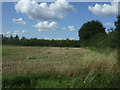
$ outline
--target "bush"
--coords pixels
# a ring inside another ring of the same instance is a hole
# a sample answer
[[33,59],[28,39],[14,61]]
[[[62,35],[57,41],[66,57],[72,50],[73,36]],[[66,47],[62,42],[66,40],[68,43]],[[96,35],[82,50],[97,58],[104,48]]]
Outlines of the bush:
[[81,42],[81,46],[84,47],[89,47],[102,48],[119,48],[120,47],[120,43],[119,39],[120,33],[116,31],[114,31],[109,34],[99,33],[92,37],[91,39],[87,40]]

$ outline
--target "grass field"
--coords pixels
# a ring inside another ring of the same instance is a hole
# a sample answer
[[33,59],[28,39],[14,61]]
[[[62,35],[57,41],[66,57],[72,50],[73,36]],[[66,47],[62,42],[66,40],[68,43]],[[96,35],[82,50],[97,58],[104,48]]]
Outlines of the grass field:
[[117,58],[118,58],[117,50],[109,49],[99,50],[101,49],[85,48],[70,48],[66,47],[62,48],[56,47],[41,47],[11,46],[3,46],[2,51],[2,59],[3,79],[3,88],[7,88],[14,87],[12,88],[18,87],[22,88],[26,87],[41,88],[102,88],[106,87],[111,88],[120,88],[120,71],[119,67],[117,63],[118,62]]

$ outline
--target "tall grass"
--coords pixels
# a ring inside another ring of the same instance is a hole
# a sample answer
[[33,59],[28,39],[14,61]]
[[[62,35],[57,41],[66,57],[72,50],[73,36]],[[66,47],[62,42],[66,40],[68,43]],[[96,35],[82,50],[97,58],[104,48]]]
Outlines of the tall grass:
[[117,73],[117,72],[113,74],[114,73],[110,74],[112,73],[107,73],[103,71],[99,70],[101,71],[91,72],[87,73],[89,74],[83,74],[78,77],[79,76],[75,77],[76,76],[70,77],[54,74],[46,74],[48,73],[41,75],[25,75],[21,74],[17,75],[9,75],[3,76],[3,88],[120,88],[120,73]]
[[[120,74],[120,70],[118,64],[118,54],[117,50],[109,49],[104,49],[84,48],[61,48],[55,47],[57,48],[52,47],[42,48],[26,48],[28,49],[21,47],[21,51],[16,49],[13,54],[11,50],[11,55],[7,55],[3,56],[3,87],[26,87],[43,88],[45,87],[50,88],[54,87],[55,88],[108,88],[118,88],[120,85],[120,78],[119,80]],[[18,75],[13,75],[16,73]],[[8,50],[3,50],[6,51]]]

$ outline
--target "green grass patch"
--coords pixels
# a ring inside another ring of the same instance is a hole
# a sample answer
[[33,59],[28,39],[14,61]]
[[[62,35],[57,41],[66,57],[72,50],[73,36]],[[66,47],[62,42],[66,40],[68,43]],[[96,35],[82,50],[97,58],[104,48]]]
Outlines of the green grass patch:
[[11,55],[17,50],[15,49],[2,49],[2,56]]
[[21,52],[26,50],[24,49],[2,49],[2,56],[11,55],[16,55],[16,53]]
[[117,51],[117,50],[109,48],[103,48],[105,49],[101,48],[96,48],[92,47],[94,48],[87,48],[90,49],[92,51],[93,51],[97,52],[106,56],[108,56],[113,52]]
[[17,75],[3,75],[3,88],[120,88],[120,73],[116,72],[117,73],[109,73],[102,71],[94,71],[96,72],[92,72],[86,73],[76,77],[75,76],[71,77],[64,76],[60,75],[50,74],[34,75],[19,75],[21,74]]

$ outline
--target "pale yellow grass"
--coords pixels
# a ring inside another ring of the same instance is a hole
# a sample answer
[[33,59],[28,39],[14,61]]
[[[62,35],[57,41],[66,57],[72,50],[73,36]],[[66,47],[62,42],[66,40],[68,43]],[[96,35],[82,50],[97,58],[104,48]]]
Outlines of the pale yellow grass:
[[[65,75],[71,76],[76,75],[80,75],[83,71],[88,70],[86,71],[92,72],[95,70],[104,70],[110,72],[114,72],[116,67],[117,67],[117,51],[114,50],[108,55],[103,54],[98,52],[83,48],[68,48],[50,47],[40,47],[42,48],[36,47],[17,47],[17,48],[12,46],[8,47],[6,46],[2,49],[16,49],[16,51],[15,51],[10,55],[3,56],[3,74],[10,73],[20,73],[35,74],[52,73],[60,74]],[[31,56],[37,57],[34,59],[30,59],[26,57],[30,57]]]

